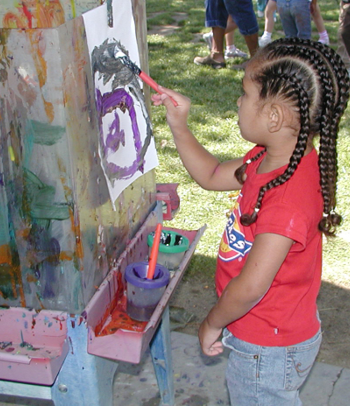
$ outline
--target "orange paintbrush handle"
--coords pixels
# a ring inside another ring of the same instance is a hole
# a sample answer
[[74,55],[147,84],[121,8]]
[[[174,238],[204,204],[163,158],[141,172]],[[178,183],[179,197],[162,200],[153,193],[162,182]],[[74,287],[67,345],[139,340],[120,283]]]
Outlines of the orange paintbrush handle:
[[[159,90],[159,85],[148,75],[145,72],[141,71],[140,72],[139,77],[147,84],[158,93],[162,93]],[[169,95],[169,97],[173,103],[174,107],[178,106],[177,102],[171,97]]]
[[162,225],[161,223],[158,223],[156,229],[150,256],[149,259],[149,263],[147,275],[147,279],[153,279],[154,274],[157,261],[159,247],[161,235],[161,231]]

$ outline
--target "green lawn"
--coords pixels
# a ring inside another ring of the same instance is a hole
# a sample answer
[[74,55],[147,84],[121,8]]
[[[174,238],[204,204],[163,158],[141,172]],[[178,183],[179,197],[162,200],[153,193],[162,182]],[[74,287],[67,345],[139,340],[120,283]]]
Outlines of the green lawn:
[[[204,0],[147,0],[148,30],[155,25],[177,24],[173,16],[177,13],[186,13],[187,18],[179,23],[175,33],[167,36],[156,35],[148,35],[149,57],[149,68],[151,76],[162,85],[176,90],[191,98],[192,104],[189,125],[194,134],[204,146],[222,161],[245,153],[252,145],[241,139],[237,123],[237,100],[240,95],[243,72],[229,69],[214,70],[208,67],[197,66],[193,62],[194,56],[207,54],[207,48],[200,35],[210,30],[204,27]],[[202,274],[213,277],[218,246],[226,221],[226,213],[232,205],[232,198],[228,192],[209,192],[202,189],[193,181],[182,166],[165,119],[165,109],[161,107],[151,107],[151,113],[160,164],[156,170],[157,183],[179,183],[178,192],[181,200],[180,209],[174,220],[165,224],[176,228],[197,229],[207,223],[207,229],[198,246],[185,277]],[[349,139],[350,119],[350,107],[342,119],[339,141],[339,163],[338,210],[345,217],[337,238],[326,243],[324,247],[324,279],[341,286],[350,287],[349,278],[350,228],[349,183],[350,143]],[[339,7],[338,1],[319,0],[322,13],[330,38],[332,47],[336,48]],[[243,38],[237,30],[235,37],[236,47],[248,52]],[[273,40],[283,36],[280,20],[276,21]],[[264,20],[259,18],[260,36],[263,32]],[[319,38],[313,25],[314,40]],[[231,59],[227,67],[234,63]],[[242,61],[235,59],[234,64]]]

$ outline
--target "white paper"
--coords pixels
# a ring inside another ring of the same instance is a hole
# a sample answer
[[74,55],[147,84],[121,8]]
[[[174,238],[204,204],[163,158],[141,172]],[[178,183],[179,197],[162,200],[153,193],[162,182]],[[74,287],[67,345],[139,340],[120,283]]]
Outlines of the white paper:
[[113,49],[116,44],[123,46],[122,51],[128,54],[130,60],[138,66],[140,62],[135,32],[131,1],[123,0],[112,0],[113,16],[113,27],[108,27],[107,7],[106,3],[83,14],[88,46],[95,84],[95,96],[100,128],[99,152],[102,166],[107,182],[112,203],[115,211],[115,201],[124,189],[139,177],[158,165],[158,160],[149,119],[142,92],[142,81],[127,67],[113,57]]

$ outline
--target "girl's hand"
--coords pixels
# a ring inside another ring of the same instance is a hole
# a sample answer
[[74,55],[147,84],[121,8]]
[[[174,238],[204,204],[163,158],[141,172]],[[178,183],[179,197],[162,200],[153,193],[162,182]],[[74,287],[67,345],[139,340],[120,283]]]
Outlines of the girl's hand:
[[[152,94],[151,99],[154,105],[157,106],[164,105],[167,111],[166,118],[169,125],[172,131],[176,133],[176,132],[181,131],[187,127],[187,121],[188,115],[190,108],[190,99],[172,90],[160,86],[158,87],[160,94]],[[174,101],[176,102],[177,106],[174,105]]]
[[223,352],[223,346],[222,342],[217,340],[220,336],[223,330],[211,327],[206,318],[200,326],[198,335],[202,350],[205,355],[210,356],[215,356]]

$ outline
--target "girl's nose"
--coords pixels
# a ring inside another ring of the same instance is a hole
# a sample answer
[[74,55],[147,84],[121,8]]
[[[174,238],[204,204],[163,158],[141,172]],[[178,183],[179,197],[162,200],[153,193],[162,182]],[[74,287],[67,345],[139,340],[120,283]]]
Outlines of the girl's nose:
[[240,107],[241,101],[241,96],[240,96],[237,101],[237,106]]

